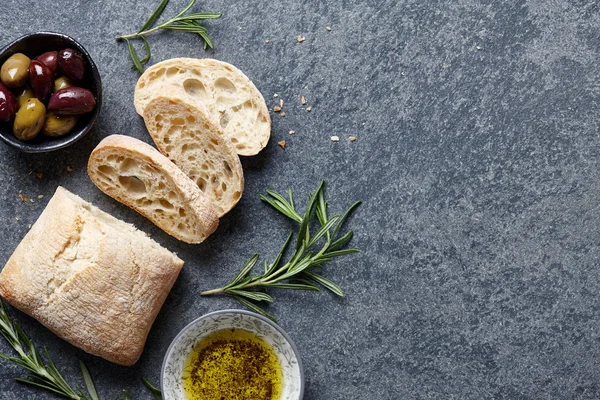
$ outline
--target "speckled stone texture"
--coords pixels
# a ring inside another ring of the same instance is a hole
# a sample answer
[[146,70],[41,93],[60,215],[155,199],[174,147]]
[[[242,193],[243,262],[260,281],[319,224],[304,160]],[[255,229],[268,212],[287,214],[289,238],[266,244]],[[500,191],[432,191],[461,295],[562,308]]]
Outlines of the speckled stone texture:
[[[1,0],[0,45],[36,30],[60,31],[80,40],[97,62],[104,82],[104,105],[97,126],[89,136],[69,149],[45,155],[26,155],[0,145],[2,239],[0,265],[6,261],[59,184],[115,215],[135,224],[181,256],[187,264],[153,327],[142,359],[132,368],[118,367],[71,347],[21,312],[14,316],[39,345],[46,345],[69,381],[81,386],[77,358],[88,363],[103,399],[116,399],[123,388],[138,400],[151,398],[139,381],[142,375],[158,382],[163,355],[174,335],[190,321],[206,312],[239,306],[229,298],[200,298],[198,292],[226,283],[253,252],[273,258],[292,225],[258,200],[265,189],[292,189],[303,206],[305,194],[325,178],[333,212],[341,210],[358,198],[365,202],[350,223],[356,234],[353,242],[363,253],[327,266],[324,273],[343,286],[347,296],[341,300],[328,293],[276,292],[272,310],[299,347],[306,370],[306,400],[482,399],[600,399],[600,109],[600,6],[593,0],[457,1],[344,0],[340,1],[201,1],[193,10],[223,11],[223,19],[207,23],[217,49],[204,53],[199,38],[183,33],[160,33],[150,37],[154,62],[173,57],[212,57],[235,64],[255,82],[271,108],[283,98],[286,118],[273,113],[272,140],[259,156],[244,159],[246,189],[240,204],[222,220],[218,231],[200,246],[187,246],[167,236],[142,217],[104,195],[89,180],[85,171],[88,153],[105,136],[117,132],[152,142],[132,104],[137,73],[130,71],[126,46],[113,40],[115,35],[136,30],[159,1],[95,1],[29,2]],[[40,399],[53,397],[12,381],[25,372],[2,360],[0,371],[0,399]],[[172,0],[164,15],[177,13],[185,1]],[[20,191],[35,201],[28,204],[18,199]],[[276,142],[287,141],[285,151]],[[2,341],[0,351],[10,351]]]

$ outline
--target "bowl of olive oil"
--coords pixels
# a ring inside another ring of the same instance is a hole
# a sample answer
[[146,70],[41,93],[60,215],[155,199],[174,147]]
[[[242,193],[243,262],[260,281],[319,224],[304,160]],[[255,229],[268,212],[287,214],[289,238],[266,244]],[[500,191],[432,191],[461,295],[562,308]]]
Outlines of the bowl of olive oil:
[[161,385],[164,400],[196,400],[217,399],[240,400],[302,400],[304,390],[304,371],[296,347],[290,337],[276,324],[261,315],[243,310],[223,310],[204,315],[187,325],[176,337],[171,344],[164,359],[161,376]]

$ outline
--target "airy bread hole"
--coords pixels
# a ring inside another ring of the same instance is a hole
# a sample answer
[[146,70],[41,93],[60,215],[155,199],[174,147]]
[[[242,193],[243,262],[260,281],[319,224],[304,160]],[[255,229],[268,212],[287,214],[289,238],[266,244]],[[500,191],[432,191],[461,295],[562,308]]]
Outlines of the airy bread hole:
[[176,117],[171,120],[171,124],[174,125],[179,125],[181,126],[185,124],[185,123],[184,119],[180,117]]
[[163,190],[167,187],[166,186],[163,182],[159,182],[157,186],[157,187],[159,190]]
[[233,174],[233,172],[228,162],[227,161],[223,161],[223,164],[226,172],[228,176],[232,176]]
[[221,185],[221,187],[224,193],[227,189],[227,186],[225,182],[222,182]]
[[204,179],[200,177],[200,178],[197,179],[197,184],[200,189],[200,190],[204,191],[206,187],[206,183],[205,179]]
[[206,162],[202,164],[201,169],[207,171],[205,170],[209,170],[209,167],[207,163]]
[[185,231],[185,225],[183,223],[179,223],[177,226],[177,230],[181,231]]
[[218,141],[214,138],[211,138],[210,141],[216,146],[218,146],[219,145]]
[[168,134],[163,137],[163,141],[166,145],[167,144],[171,143],[171,140],[169,136],[168,135]]
[[241,192],[240,191],[236,191],[234,192],[232,197],[234,201],[235,201],[239,200],[241,196]]
[[122,174],[123,174],[133,171],[131,170],[136,170],[136,172],[139,168],[139,167],[138,163],[134,160],[130,158],[127,158],[122,161],[120,166],[120,170]]
[[243,144],[240,143],[236,145],[236,149],[242,150],[246,148],[247,147]]
[[157,114],[159,115],[156,115],[154,119],[155,119],[156,122],[159,122],[163,120],[163,116],[161,114]]
[[203,83],[196,79],[186,79],[183,83],[183,87],[185,92],[189,95],[196,98],[205,99],[209,97],[206,89]]
[[194,116],[190,115],[189,115],[186,117],[186,121],[189,123],[194,123],[196,122],[196,118]]
[[196,160],[196,157],[194,155],[190,155],[189,157],[188,155],[188,161],[191,161],[192,162]]
[[206,145],[210,150],[215,151],[216,151],[216,150],[215,146],[211,143],[207,143]]
[[115,169],[112,167],[108,165],[100,165],[99,167],[98,165],[97,171],[101,174],[108,176],[117,174]]
[[132,176],[119,176],[118,180],[121,185],[129,192],[133,195],[142,195],[146,194],[146,187],[144,183],[139,178]]
[[180,217],[184,217],[188,214],[187,213],[184,208],[179,208],[178,212]]
[[160,199],[159,202],[161,206],[165,209],[169,210],[174,209],[173,203],[172,205],[169,201],[168,201],[164,199]]
[[231,142],[235,144],[236,143],[238,143],[238,139],[234,137],[231,137]]
[[178,198],[177,194],[173,191],[170,191],[167,195],[167,196],[170,200],[174,200]]
[[166,74],[167,77],[171,77],[176,74],[179,73],[180,69],[176,67],[169,67],[171,68],[167,69]]
[[214,83],[214,85],[215,89],[231,93],[235,93],[237,90],[235,85],[231,81],[226,78],[218,78]]
[[140,82],[139,86],[140,88],[144,88],[145,86],[145,82],[143,81],[141,82]]
[[224,112],[221,112],[220,120],[219,122],[222,128],[225,128],[228,124],[230,122],[230,118],[228,114]]

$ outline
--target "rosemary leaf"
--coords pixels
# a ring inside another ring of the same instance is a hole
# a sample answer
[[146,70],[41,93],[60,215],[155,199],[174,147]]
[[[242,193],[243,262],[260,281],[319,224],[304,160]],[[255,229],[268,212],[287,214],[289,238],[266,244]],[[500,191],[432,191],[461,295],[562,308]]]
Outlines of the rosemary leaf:
[[143,73],[143,67],[137,54],[132,44],[129,39],[123,39],[126,41],[130,55],[131,58],[136,69],[141,73]]
[[251,291],[237,290],[233,289],[235,290],[227,290],[226,293],[229,293],[236,296],[245,297],[252,300],[258,301],[262,301],[273,302],[274,300],[271,296],[265,293],[261,292]]
[[333,233],[333,237],[335,237],[343,224],[346,220],[362,202],[361,201],[357,201],[348,208],[348,209],[340,219],[336,227],[335,228]]
[[254,254],[246,263],[244,267],[240,271],[234,278],[230,283],[228,286],[232,286],[239,282],[247,276],[247,275],[257,263],[259,256],[258,254]]
[[162,398],[162,394],[159,388],[158,388],[147,379],[143,377],[141,379],[144,384],[151,392],[155,398],[157,400],[163,400]]
[[149,28],[153,26],[156,21],[160,16],[169,2],[169,0],[163,0],[156,9],[150,17],[138,32],[142,32]]
[[87,390],[90,395],[91,400],[99,400],[99,399],[93,380],[89,371],[85,364],[84,364],[80,359],[79,364],[84,381]]
[[274,316],[268,313],[260,307],[242,297],[236,296],[232,296],[239,302],[243,305],[245,306],[252,311],[253,311],[270,319],[276,322],[276,320]]
[[298,290],[305,290],[320,291],[320,289],[313,284],[309,282],[309,284],[303,283],[305,284],[297,283],[279,283],[267,284],[264,286],[271,288],[287,289]]
[[271,265],[266,269],[265,270],[264,276],[269,276],[271,273],[273,271],[278,267],[282,257],[285,251],[286,251],[293,236],[292,232],[287,237],[286,241],[275,259]]
[[305,271],[304,273],[307,277],[313,281],[318,283],[327,289],[331,291],[337,295],[343,297],[344,293],[342,289],[336,284],[332,281],[317,273],[312,271]]
[[123,390],[122,393],[122,395],[117,399],[120,400],[132,400],[127,390]]

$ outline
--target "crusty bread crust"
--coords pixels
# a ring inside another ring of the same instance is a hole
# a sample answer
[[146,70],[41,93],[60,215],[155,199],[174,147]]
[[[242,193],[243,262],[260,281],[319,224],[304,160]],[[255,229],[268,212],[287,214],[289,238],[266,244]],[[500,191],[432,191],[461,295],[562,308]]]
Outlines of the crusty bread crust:
[[174,92],[168,92],[151,99],[144,110],[144,121],[149,132],[159,150],[172,161],[189,177],[195,182],[212,203],[219,217],[223,216],[237,204],[242,195],[244,183],[242,166],[238,156],[230,143],[221,134],[218,127],[192,102]]
[[183,265],[182,260],[133,227],[107,214],[64,189],[60,186],[41,215],[11,256],[0,275],[0,294],[8,303],[35,318],[57,335],[77,347],[115,363],[130,366],[136,362],[142,353],[148,333]]
[[139,212],[169,234],[187,243],[200,243],[216,230],[218,223],[217,215],[211,203],[192,180],[185,175],[176,165],[151,146],[135,138],[121,135],[111,135],[102,140],[92,152],[88,164],[88,174],[93,182],[106,194]]
[[239,155],[247,156],[256,154],[266,146],[270,137],[271,122],[267,106],[261,93],[247,76],[236,67],[228,63],[212,59],[173,58],[156,64],[146,70],[139,79],[135,88],[134,103],[137,113],[143,116],[144,109],[152,97],[162,93],[168,88],[176,90],[203,109],[231,142]]

